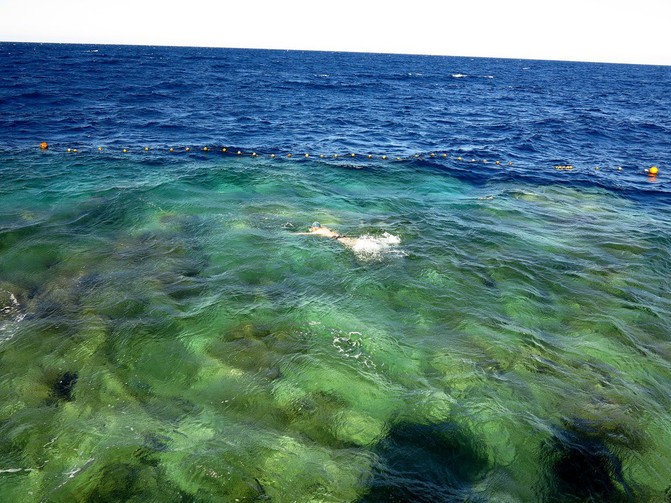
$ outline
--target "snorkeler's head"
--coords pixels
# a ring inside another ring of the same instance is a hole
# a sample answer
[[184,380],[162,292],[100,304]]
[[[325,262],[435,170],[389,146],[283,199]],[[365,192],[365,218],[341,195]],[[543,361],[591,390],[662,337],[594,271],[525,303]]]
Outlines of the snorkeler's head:
[[321,226],[322,225],[318,222],[316,221],[312,223],[311,228],[311,229],[320,228]]

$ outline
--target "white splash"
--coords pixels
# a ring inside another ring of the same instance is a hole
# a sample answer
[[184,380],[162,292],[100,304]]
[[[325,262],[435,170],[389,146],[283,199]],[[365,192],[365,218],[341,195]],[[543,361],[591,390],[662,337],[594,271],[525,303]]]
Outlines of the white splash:
[[454,78],[460,78],[467,77],[467,75],[463,74],[452,74],[451,76]]
[[382,253],[399,244],[401,241],[399,237],[386,232],[381,236],[376,236],[364,235],[356,239],[356,241],[352,247],[352,249],[359,258],[378,258]]
[[3,289],[2,291],[9,294],[8,298],[9,302],[8,304],[0,307],[0,313],[5,318],[4,321],[0,321],[0,342],[8,340],[12,338],[17,330],[21,321],[25,318],[25,313],[21,312],[21,307],[17,299],[14,294]]

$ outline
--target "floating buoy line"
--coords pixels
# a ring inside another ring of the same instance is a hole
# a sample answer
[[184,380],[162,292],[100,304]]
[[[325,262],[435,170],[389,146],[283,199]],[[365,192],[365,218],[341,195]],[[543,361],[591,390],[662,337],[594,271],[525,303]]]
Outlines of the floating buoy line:
[[[341,154],[320,154],[300,153],[295,155],[291,152],[277,153],[258,153],[254,151],[244,151],[240,149],[226,146],[193,148],[186,146],[178,147],[154,148],[147,147],[133,148],[120,148],[100,147],[87,149],[69,148],[61,150],[68,153],[99,152],[117,152],[123,154],[137,152],[143,153],[158,152],[178,153],[183,152],[211,152],[229,156],[276,159],[280,158],[297,159],[336,159],[340,160],[351,159],[403,161],[413,160],[440,159],[445,160],[449,159],[460,162],[472,164],[476,163],[513,166],[514,162],[497,160],[456,157],[444,152],[431,152],[427,154],[416,154],[400,156],[392,155],[381,155],[349,153]],[[656,177],[659,172],[657,165],[642,169],[651,177]],[[569,171],[574,170],[574,165],[553,165],[554,169],[560,171]],[[42,150],[51,149],[45,141],[38,146]],[[622,166],[618,166],[612,170],[623,171]],[[603,169],[595,165],[594,170],[598,171]]]

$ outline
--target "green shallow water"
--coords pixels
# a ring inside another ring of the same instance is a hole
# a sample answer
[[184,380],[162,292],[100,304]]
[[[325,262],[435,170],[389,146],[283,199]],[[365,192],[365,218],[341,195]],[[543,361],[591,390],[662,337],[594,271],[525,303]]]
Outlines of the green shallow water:
[[[671,492],[671,296],[671,213],[667,207],[597,188],[491,180],[476,183],[409,163],[380,166],[237,159],[167,162],[51,156],[48,162],[5,160],[0,202],[0,501],[473,501],[663,501]],[[386,246],[359,254],[331,240],[295,235],[316,220],[349,236],[368,236]]]

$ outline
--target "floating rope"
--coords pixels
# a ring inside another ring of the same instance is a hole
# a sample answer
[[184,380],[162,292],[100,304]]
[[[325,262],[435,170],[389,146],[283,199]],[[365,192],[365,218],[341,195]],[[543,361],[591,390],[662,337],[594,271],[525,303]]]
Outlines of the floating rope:
[[[441,158],[445,159],[449,157],[448,153],[442,152],[438,153],[432,152],[428,154],[414,154],[406,156],[395,156],[349,153],[344,155],[334,154],[328,155],[322,154],[318,155],[320,159],[331,158],[335,159],[344,158],[354,158],[358,156],[371,160],[378,159],[385,160],[392,159],[397,161],[412,160],[416,159],[419,160]],[[241,150],[229,151],[227,147],[211,147],[206,146],[202,147],[202,152],[219,152],[226,155],[246,156],[255,158],[266,157],[273,159],[277,158],[277,154],[273,153],[262,155],[255,152],[244,152]],[[454,159],[457,161],[475,163],[479,162],[488,163],[493,161],[486,159],[482,159],[479,161],[472,157],[468,161],[459,156]],[[643,170],[653,178],[658,174],[659,169],[656,165]],[[555,165],[554,169],[560,171],[569,171],[574,169],[574,165]],[[191,147],[181,147],[179,148],[171,147],[166,150],[169,152],[176,152],[182,149],[185,152],[191,152]],[[67,152],[71,153],[86,152],[76,148],[66,148]],[[42,150],[46,150],[50,147],[46,142],[42,142],[38,147]],[[311,154],[303,153],[302,158],[309,159]],[[124,148],[119,151],[123,153],[128,153],[130,149]],[[145,147],[140,151],[149,152],[150,147]],[[497,160],[493,162],[497,165],[501,165],[503,161]],[[287,153],[286,158],[293,158],[293,153]],[[103,152],[103,147],[97,147],[97,152]],[[509,167],[514,165],[513,161],[508,161]],[[622,171],[622,167],[618,166],[616,171]],[[601,169],[597,166],[593,169],[597,171]],[[158,151],[164,149],[154,149],[151,151]]]

